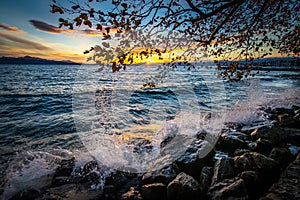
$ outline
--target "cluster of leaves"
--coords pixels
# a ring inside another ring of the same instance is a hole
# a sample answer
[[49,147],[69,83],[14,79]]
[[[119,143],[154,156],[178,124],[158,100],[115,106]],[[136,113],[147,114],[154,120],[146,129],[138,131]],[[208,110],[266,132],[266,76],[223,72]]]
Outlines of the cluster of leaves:
[[[255,58],[262,58],[277,53],[298,56],[300,43],[299,37],[300,5],[297,0],[221,0],[137,0],[133,0],[129,3],[125,0],[113,0],[108,7],[106,0],[89,0],[81,4],[76,0],[70,0],[67,4],[63,5],[55,1],[51,7],[53,13],[58,13],[62,15],[67,15],[67,19],[60,18],[60,26],[65,26],[69,28],[85,26],[102,32],[103,40],[115,40],[115,45],[109,45],[109,42],[103,42],[102,45],[97,45],[84,53],[93,53],[90,59],[100,64],[110,64],[113,73],[125,68],[126,64],[134,63],[135,58],[146,59],[152,56],[157,56],[162,61],[165,54],[169,53],[169,63],[167,67],[171,68],[180,62],[187,63],[200,60],[209,56],[223,61],[242,60],[250,61],[242,67],[231,63],[225,68],[217,62],[220,77],[238,80],[250,76],[251,68],[251,61]],[[181,48],[180,55],[170,52]]]

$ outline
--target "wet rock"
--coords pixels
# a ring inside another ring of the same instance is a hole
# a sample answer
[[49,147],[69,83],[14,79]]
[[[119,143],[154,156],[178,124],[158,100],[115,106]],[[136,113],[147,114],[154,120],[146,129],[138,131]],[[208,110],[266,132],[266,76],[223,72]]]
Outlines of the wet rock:
[[200,143],[191,145],[185,152],[176,162],[177,165],[180,171],[182,171],[194,177],[199,177],[201,172],[201,169],[205,166],[209,165],[209,164],[213,157],[215,153],[212,146],[206,141],[201,141]]
[[9,200],[30,200],[35,199],[40,196],[40,191],[32,189],[28,189],[30,190],[23,191],[23,192],[18,194]]
[[284,114],[278,115],[277,118],[278,121],[280,126],[287,126],[289,127],[295,123],[295,121],[292,115],[286,113]]
[[36,198],[36,200],[64,199],[65,200],[88,200],[101,199],[103,196],[103,192],[99,190],[93,190],[85,188],[79,185],[71,184],[67,184],[69,185],[63,185],[59,187],[57,187],[51,188],[45,191],[40,197]]
[[139,191],[135,190],[135,188],[133,187],[131,187],[130,190],[122,195],[121,200],[142,200],[142,197]]
[[235,131],[239,131],[243,128],[243,124],[235,122],[227,122],[225,123],[226,129],[224,130]]
[[245,185],[247,189],[248,194],[251,200],[252,199],[257,199],[262,193],[263,192],[262,183],[257,172],[253,171],[245,171],[238,175],[239,178],[243,179]]
[[200,196],[200,190],[199,185],[196,180],[192,177],[182,172],[183,173],[178,174],[174,180],[168,184],[167,189],[167,193],[168,199],[176,200],[180,200],[184,199],[187,200],[191,200],[198,199]]
[[234,157],[234,161],[236,169],[240,172],[247,171],[253,171],[257,172],[263,177],[265,182],[267,183],[271,183],[277,178],[276,176],[279,172],[279,168],[277,162],[274,160],[261,154],[254,152],[249,152],[251,153],[246,153],[241,156],[238,156]]
[[278,119],[277,118],[277,116],[285,114],[293,115],[294,113],[295,106],[294,108],[285,108],[281,107],[283,108],[278,108],[266,110],[266,113],[267,111],[270,115],[269,119],[274,120]]
[[146,172],[143,176],[142,179],[142,183],[143,185],[153,183],[162,183],[167,184],[173,180],[176,176],[177,175],[175,171],[173,165],[166,167],[162,169],[155,171]]
[[224,180],[225,179],[229,179],[234,177],[235,175],[235,171],[233,167],[234,164],[232,159],[228,158],[220,158],[222,159],[218,159],[215,163],[213,171],[212,183],[211,184],[213,185]]
[[296,157],[300,151],[300,147],[299,146],[291,145],[290,144],[289,148],[288,148],[292,155]]
[[143,185],[141,189],[141,194],[143,199],[146,200],[166,200],[167,198],[167,188],[165,184],[161,183],[153,183],[151,184]]
[[56,170],[55,177],[62,176],[70,176],[73,170],[75,159],[74,157],[70,159],[65,159],[61,161],[60,165]]
[[78,182],[77,181],[77,179],[72,177],[66,176],[59,176],[61,177],[56,177],[53,179],[51,187],[58,187],[62,185],[74,183]]
[[269,156],[271,158],[277,161],[278,162],[280,167],[283,168],[287,167],[293,159],[293,156],[290,151],[286,148],[273,148]]
[[216,184],[209,188],[208,195],[212,200],[229,199],[246,199],[250,198],[248,196],[246,187],[244,182],[243,179],[239,178],[235,178],[233,179],[227,179],[222,182]]
[[300,154],[299,154],[296,159],[296,160],[292,162],[282,174],[280,177],[278,182],[271,187],[264,198],[260,198],[263,200],[280,199],[299,199],[300,197],[300,168]]
[[105,198],[102,198],[106,200],[115,199],[119,199],[122,193],[119,193],[119,192],[114,185],[108,185],[108,184],[104,186],[103,191],[103,197]]
[[141,138],[133,138],[130,142],[130,144],[134,146],[133,151],[135,153],[143,153],[147,152],[148,153],[152,151],[153,149],[153,144],[152,146],[151,141]]
[[206,166],[202,168],[199,182],[200,188],[202,194],[206,194],[211,184],[212,180],[213,172],[213,168],[211,167]]
[[291,144],[296,146],[300,146],[300,129],[290,128],[283,128],[284,133],[286,137],[285,136],[284,141],[287,143],[291,143]]
[[284,129],[278,126],[274,126],[270,127],[259,129],[254,133],[251,134],[253,141],[258,140],[259,138],[268,140],[269,141],[275,145],[278,145],[287,138],[288,135],[287,134],[284,130]]
[[244,154],[244,153],[248,153],[251,151],[247,149],[238,149],[234,152],[234,156],[240,156]]
[[[237,135],[231,135],[231,132],[227,133],[225,133],[221,134],[221,135],[218,142],[216,147],[221,150],[230,153],[228,154],[233,154],[236,149],[246,149],[248,148],[247,143],[243,140],[240,138],[245,138]],[[241,132],[240,134],[242,134]]]
[[254,151],[262,154],[266,156],[268,156],[273,148],[274,146],[274,144],[270,141],[268,139],[264,139],[260,138],[254,142],[248,144],[249,149],[252,151]]
[[108,185],[112,185],[116,187],[116,189],[123,191],[121,192],[125,192],[127,191],[132,187],[139,185],[141,178],[138,174],[121,171],[116,171],[116,172],[112,174],[108,177],[106,179],[106,184]]

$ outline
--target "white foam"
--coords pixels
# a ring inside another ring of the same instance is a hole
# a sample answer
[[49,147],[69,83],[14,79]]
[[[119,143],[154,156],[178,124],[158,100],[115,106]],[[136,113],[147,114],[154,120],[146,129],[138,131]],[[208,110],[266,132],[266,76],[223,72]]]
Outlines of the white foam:
[[31,189],[39,191],[44,189],[50,186],[55,171],[59,165],[58,165],[62,159],[66,158],[71,156],[71,152],[64,150],[53,150],[51,153],[38,151],[36,152],[32,152],[28,151],[19,153],[15,156],[15,158],[10,164],[7,170],[6,175],[4,179],[5,184],[4,187],[4,191],[1,198],[5,200],[5,199],[9,199],[21,192]]

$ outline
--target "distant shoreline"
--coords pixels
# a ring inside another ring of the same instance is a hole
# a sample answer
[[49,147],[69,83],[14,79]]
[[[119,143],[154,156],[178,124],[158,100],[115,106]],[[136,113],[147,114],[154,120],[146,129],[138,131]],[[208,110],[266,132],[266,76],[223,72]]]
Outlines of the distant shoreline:
[[0,57],[0,64],[29,64],[36,65],[34,64],[41,65],[80,65],[82,64],[71,61],[68,60],[64,61],[51,60],[39,58],[28,56],[24,56],[26,57]]

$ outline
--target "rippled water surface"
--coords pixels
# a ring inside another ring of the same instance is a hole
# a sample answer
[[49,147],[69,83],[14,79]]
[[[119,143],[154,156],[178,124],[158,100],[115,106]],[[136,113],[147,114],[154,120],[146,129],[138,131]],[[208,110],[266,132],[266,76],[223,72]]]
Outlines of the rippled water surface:
[[[142,89],[144,79],[158,75],[157,66],[131,66],[125,72],[114,74],[99,71],[97,66],[57,65],[0,65],[0,163],[1,177],[5,172],[6,164],[15,152],[23,150],[44,150],[56,148],[84,150],[85,148],[76,131],[87,131],[80,124],[80,120],[89,121],[95,125],[93,131],[112,133],[143,134],[147,136],[155,134],[162,124],[174,119],[181,113],[190,112],[191,116],[196,113],[199,118],[209,114],[228,109],[243,101],[263,101],[281,98],[284,91],[298,89],[300,85],[299,72],[274,71],[256,76],[255,80],[231,83],[222,81],[216,78],[213,69],[206,68],[193,72],[182,69],[170,73],[157,88]],[[285,93],[287,99],[300,95],[294,92]],[[86,98],[92,95],[92,99],[88,102]],[[88,112],[91,107],[94,112]],[[77,117],[80,112],[84,113]]]

